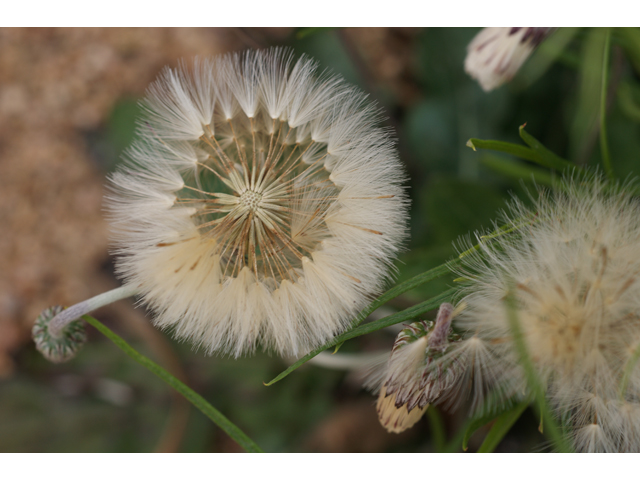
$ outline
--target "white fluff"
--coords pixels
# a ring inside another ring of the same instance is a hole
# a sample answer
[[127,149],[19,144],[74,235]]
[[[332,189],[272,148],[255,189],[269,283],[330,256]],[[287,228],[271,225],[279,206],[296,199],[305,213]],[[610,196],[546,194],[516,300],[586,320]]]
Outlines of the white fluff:
[[238,356],[253,352],[258,345],[284,355],[299,356],[343,330],[359,310],[384,288],[389,271],[405,237],[408,201],[401,183],[406,178],[389,134],[377,126],[381,122],[376,109],[362,93],[336,76],[317,74],[318,65],[304,56],[295,62],[289,50],[273,49],[196,61],[193,68],[166,69],[149,90],[143,105],[147,113],[139,128],[140,138],[128,152],[125,164],[112,177],[108,204],[117,254],[117,271],[128,284],[138,287],[144,303],[154,309],[156,326],[172,329],[176,336],[190,341],[210,354],[217,352]]
[[[634,354],[640,347],[640,207],[637,200],[614,186],[596,178],[582,183],[574,180],[564,181],[564,192],[542,192],[531,210],[518,202],[512,202],[508,220],[521,226],[516,234],[501,236],[490,242],[481,242],[482,253],[463,257],[464,268],[459,273],[470,280],[465,287],[467,307],[454,322],[457,329],[467,332],[461,346],[468,342],[483,343],[486,357],[475,356],[475,362],[462,362],[474,368],[474,386],[479,397],[497,389],[502,397],[525,393],[526,383],[512,335],[504,299],[511,290],[517,301],[517,316],[529,354],[545,387],[549,401],[569,431],[579,451],[640,451],[640,367]],[[630,373],[627,384],[623,378],[627,367]]]

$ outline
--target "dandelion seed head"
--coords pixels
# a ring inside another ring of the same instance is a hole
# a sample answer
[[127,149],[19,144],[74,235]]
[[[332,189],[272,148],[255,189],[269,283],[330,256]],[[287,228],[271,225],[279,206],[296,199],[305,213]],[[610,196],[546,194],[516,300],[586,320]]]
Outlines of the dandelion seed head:
[[[640,206],[636,200],[616,186],[595,178],[588,181],[565,180],[562,191],[551,193],[541,190],[531,209],[514,200],[505,219],[513,225],[520,225],[517,233],[481,243],[481,253],[462,258],[464,266],[460,274],[468,278],[464,300],[468,306],[455,321],[456,327],[465,333],[463,343],[475,337],[487,347],[490,361],[477,360],[474,368],[490,379],[478,382],[474,387],[481,391],[498,388],[507,396],[521,391],[526,384],[521,368],[517,367],[519,359],[511,331],[505,299],[510,294],[515,296],[517,303],[517,317],[527,349],[539,377],[545,385],[548,399],[571,431],[578,450],[640,450],[638,423],[621,437],[621,419],[631,407],[620,408],[617,403],[639,405],[640,371],[635,353],[640,346],[640,256]],[[627,366],[631,374],[624,380]]]
[[299,355],[335,336],[383,286],[406,235],[407,199],[402,185],[405,176],[389,134],[378,126],[381,119],[362,93],[336,76],[319,73],[317,64],[304,56],[295,62],[291,51],[276,48],[195,61],[192,67],[182,64],[177,70],[167,69],[151,87],[143,104],[146,114],[139,127],[140,138],[128,152],[126,162],[111,178],[113,188],[108,200],[116,247],[118,272],[130,284],[140,285],[143,301],[155,311],[157,326],[173,329],[177,337],[189,340],[209,353],[220,352],[237,356],[254,351],[258,344],[286,355]]

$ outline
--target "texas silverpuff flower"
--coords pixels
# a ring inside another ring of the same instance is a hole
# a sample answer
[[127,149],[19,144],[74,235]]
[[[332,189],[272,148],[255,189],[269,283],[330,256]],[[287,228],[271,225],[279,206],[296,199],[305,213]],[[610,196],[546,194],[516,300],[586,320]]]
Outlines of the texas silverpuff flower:
[[465,70],[470,76],[478,81],[483,89],[488,92],[510,81],[537,46],[551,33],[552,29],[544,27],[492,27],[482,29],[474,38],[468,46],[465,62]]
[[[521,353],[516,346],[509,318],[515,313],[525,346],[550,403],[578,451],[640,451],[640,273],[640,203],[620,187],[597,178],[586,181],[565,180],[561,190],[550,192],[541,190],[531,210],[516,200],[512,202],[506,220],[518,228],[517,234],[499,236],[490,242],[480,241],[481,250],[462,257],[463,267],[459,273],[467,279],[464,288],[466,308],[453,322],[463,338],[453,355],[465,365],[467,372],[460,378],[474,378],[472,385],[478,398],[491,391],[505,397],[527,395],[527,382],[519,361]],[[515,301],[515,310],[507,306],[507,296]]]
[[357,89],[345,83],[340,77],[318,72],[318,64],[303,56],[295,62],[291,52],[279,48],[194,61],[192,68],[166,69],[150,89],[142,104],[146,113],[138,129],[138,139],[128,151],[124,163],[111,177],[111,191],[106,200],[114,234],[117,274],[155,313],[155,324],[207,351],[241,355],[255,350],[258,344],[286,355],[298,356],[343,330],[356,313],[381,291],[406,234],[407,198],[401,184],[405,176],[389,133],[381,127],[377,108]]

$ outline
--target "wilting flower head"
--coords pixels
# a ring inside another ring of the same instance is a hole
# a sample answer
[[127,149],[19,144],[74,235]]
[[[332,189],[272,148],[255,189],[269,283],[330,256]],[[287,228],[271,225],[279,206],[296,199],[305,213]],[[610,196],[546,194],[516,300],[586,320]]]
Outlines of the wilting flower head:
[[550,33],[551,29],[544,27],[493,27],[482,29],[467,47],[467,56],[465,60],[465,71],[472,77],[478,81],[483,89],[488,92],[511,80],[532,52]]
[[[545,388],[548,399],[572,438],[577,449],[583,451],[640,451],[640,317],[640,203],[617,187],[596,178],[583,183],[567,179],[562,191],[551,192],[541,191],[531,210],[515,200],[510,207],[511,222],[520,227],[516,235],[501,236],[490,243],[482,243],[481,252],[463,258],[463,276],[469,280],[465,290],[466,308],[454,323],[465,339],[460,344],[461,351],[474,352],[473,362],[457,357],[474,371],[476,394],[493,391],[505,396],[526,392],[526,383],[508,317],[517,318],[528,353]],[[509,312],[505,299],[514,298],[517,306]]]
[[143,104],[147,114],[138,131],[140,137],[129,151],[126,164],[113,175],[109,204],[117,249],[117,272],[140,291],[144,302],[155,310],[157,326],[172,328],[177,337],[190,340],[210,353],[223,352],[238,355],[255,350],[258,342],[283,354],[298,355],[334,336],[384,285],[388,271],[406,234],[407,200],[401,185],[404,175],[388,132],[380,128],[377,110],[362,93],[338,77],[318,73],[318,65],[304,56],[295,62],[287,50],[271,49],[196,61],[192,68],[167,69],[151,87]]
[[444,303],[440,307],[436,321],[424,321],[413,323],[398,334],[385,369],[368,381],[368,385],[379,388],[377,410],[381,424],[390,432],[399,433],[413,426],[423,415],[430,403],[446,399],[447,395],[458,379],[463,367],[456,356],[450,356],[448,361],[441,360],[454,344],[460,341],[460,337],[449,328],[455,311],[450,303]]

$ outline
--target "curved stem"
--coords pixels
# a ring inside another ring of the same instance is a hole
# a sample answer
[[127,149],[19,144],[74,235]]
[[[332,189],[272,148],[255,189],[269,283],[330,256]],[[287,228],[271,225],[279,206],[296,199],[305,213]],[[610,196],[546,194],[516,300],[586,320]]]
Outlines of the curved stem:
[[191,403],[223,430],[234,440],[248,452],[262,452],[261,448],[234,424],[223,415],[202,397],[191,389],[186,385],[150,359],[140,354],[124,340],[96,319],[85,314],[82,318],[112,341],[117,346],[133,359],[156,375],[182,395]]
[[125,285],[118,288],[103,293],[74,305],[62,311],[52,319],[49,325],[49,332],[52,337],[57,338],[61,336],[64,329],[68,324],[101,307],[122,299],[130,297],[138,293],[138,289],[129,285]]

